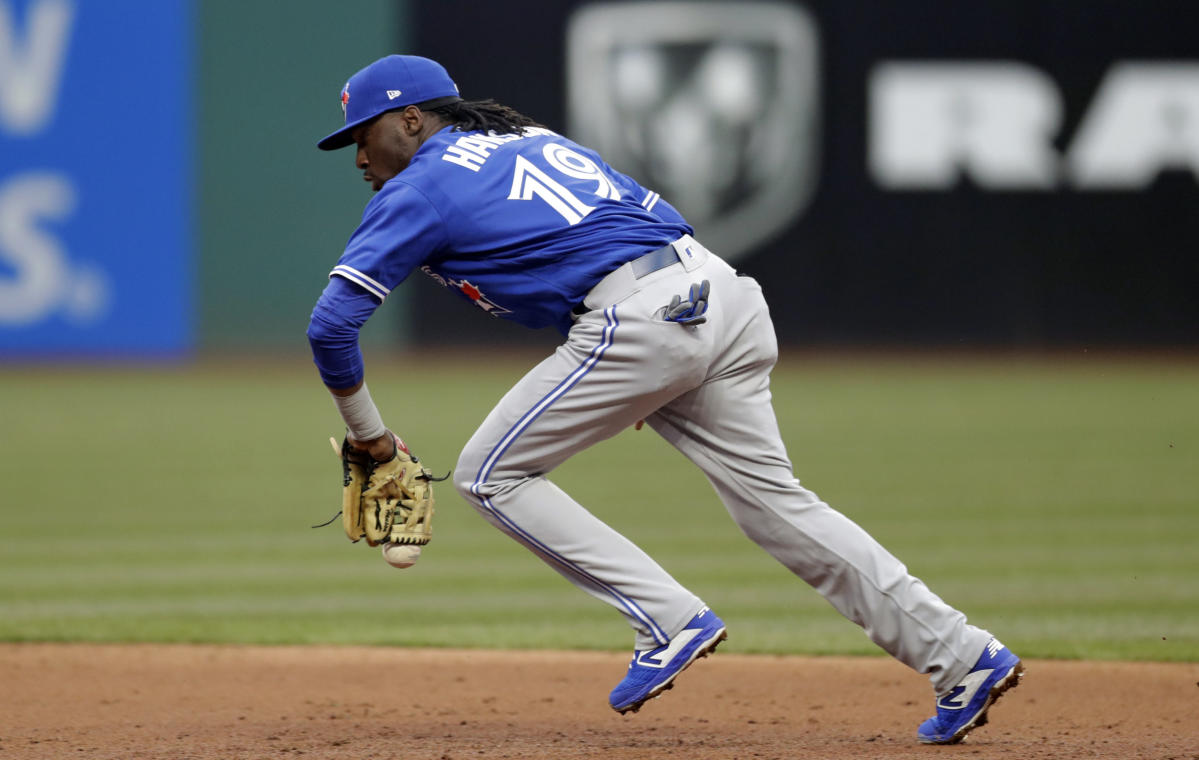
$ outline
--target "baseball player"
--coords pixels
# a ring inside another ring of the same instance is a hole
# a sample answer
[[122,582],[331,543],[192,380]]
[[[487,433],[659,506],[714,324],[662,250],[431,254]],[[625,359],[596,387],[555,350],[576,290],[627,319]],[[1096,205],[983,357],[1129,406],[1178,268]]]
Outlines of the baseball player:
[[418,270],[484,311],[532,328],[555,327],[565,336],[561,345],[510,389],[466,444],[454,471],[456,489],[483,517],[586,592],[616,608],[635,630],[634,653],[627,672],[610,694],[611,708],[626,714],[671,686],[679,673],[726,638],[725,622],[648,555],[584,508],[546,476],[571,456],[643,420],[700,468],[742,531],[862,628],[877,645],[915,670],[929,674],[936,694],[936,713],[917,729],[921,743],[953,744],[984,722],[992,701],[1017,683],[1024,667],[1013,653],[940,599],[860,527],[824,503],[795,479],[773,413],[768,378],[777,358],[776,338],[761,287],[706,248],[667,200],[606,164],[598,154],[493,101],[465,101],[443,66],[424,57],[392,55],[354,73],[340,94],[345,125],[317,143],[325,151],[356,145],[355,164],[375,192],[315,306],[308,333],[316,365],[346,424],[348,447],[381,463],[397,455],[397,444],[368,393],[358,341],[359,329],[396,285]]

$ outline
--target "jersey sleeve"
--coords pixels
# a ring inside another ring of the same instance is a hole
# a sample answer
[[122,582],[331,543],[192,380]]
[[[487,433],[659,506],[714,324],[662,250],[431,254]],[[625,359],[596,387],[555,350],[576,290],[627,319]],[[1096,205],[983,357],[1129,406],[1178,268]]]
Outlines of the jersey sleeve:
[[342,278],[331,277],[312,312],[307,333],[314,360],[323,381],[330,388],[351,388],[364,378],[363,360],[358,340],[360,330],[379,304],[369,293]]
[[343,278],[357,285],[382,302],[390,292],[434,252],[445,246],[447,238],[440,214],[423,193],[401,181],[394,181],[387,184],[367,205],[362,221],[351,237],[340,259],[329,275]]

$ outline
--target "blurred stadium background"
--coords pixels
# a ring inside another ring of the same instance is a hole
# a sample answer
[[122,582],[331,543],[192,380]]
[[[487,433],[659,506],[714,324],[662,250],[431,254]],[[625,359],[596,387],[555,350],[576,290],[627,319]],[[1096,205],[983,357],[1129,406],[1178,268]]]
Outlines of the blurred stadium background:
[[[784,349],[774,393],[799,477],[878,536],[935,589],[1029,656],[1199,660],[1199,66],[1193,4],[1016,0],[871,2],[503,2],[360,0],[336,6],[317,0],[0,0],[0,639],[226,641],[625,648],[621,624],[478,519],[449,489],[441,489],[437,539],[420,565],[401,575],[320,523],[336,510],[335,465],[324,442],[338,422],[305,352],[308,313],[369,195],[346,153],[319,153],[314,142],[339,124],[338,91],[350,74],[376,57],[399,50],[441,59],[469,98],[494,97],[589,145],[680,207],[707,242],[764,283]],[[740,651],[865,653],[873,650],[858,632],[738,534],[703,481],[650,433],[627,433],[566,465],[556,478],[723,611]],[[398,288],[366,330],[373,389],[387,416],[426,459],[446,469],[491,404],[557,337],[490,320],[421,277]],[[380,610],[376,589],[394,589],[395,603]]]

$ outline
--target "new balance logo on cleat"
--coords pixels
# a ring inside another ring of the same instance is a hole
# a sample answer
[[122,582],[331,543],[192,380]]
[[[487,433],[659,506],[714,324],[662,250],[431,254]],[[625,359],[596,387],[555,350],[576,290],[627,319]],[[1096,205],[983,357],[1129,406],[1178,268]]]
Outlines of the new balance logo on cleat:
[[694,661],[711,653],[727,637],[723,621],[705,607],[679,632],[672,637],[667,644],[652,650],[635,652],[625,677],[614,689],[609,698],[610,706],[619,713],[636,712],[648,700],[673,687],[674,679]]
[[666,647],[642,652],[637,652],[634,661],[636,665],[645,667],[662,668],[669,664],[674,657],[702,631],[698,629],[689,629],[681,632],[672,639]]
[[987,712],[994,702],[1008,690],[1018,685],[1024,671],[1022,662],[996,639],[992,638],[970,672],[948,691],[939,697],[936,703],[937,714],[925,721],[918,729],[917,737],[920,742],[931,744],[954,744],[963,740],[970,731],[989,722]]
[[959,710],[966,707],[974,697],[980,687],[989,677],[993,671],[992,669],[970,672],[965,678],[948,693],[940,698],[937,703],[939,709]]

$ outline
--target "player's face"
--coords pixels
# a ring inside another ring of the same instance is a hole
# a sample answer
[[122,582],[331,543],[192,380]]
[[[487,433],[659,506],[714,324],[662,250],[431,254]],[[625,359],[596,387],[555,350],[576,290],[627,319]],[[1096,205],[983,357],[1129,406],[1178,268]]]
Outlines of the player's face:
[[407,130],[401,112],[388,112],[371,122],[352,131],[351,135],[357,146],[355,165],[363,172],[364,180],[370,182],[374,191],[379,191],[388,180],[394,177],[407,167],[421,142]]

